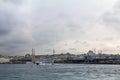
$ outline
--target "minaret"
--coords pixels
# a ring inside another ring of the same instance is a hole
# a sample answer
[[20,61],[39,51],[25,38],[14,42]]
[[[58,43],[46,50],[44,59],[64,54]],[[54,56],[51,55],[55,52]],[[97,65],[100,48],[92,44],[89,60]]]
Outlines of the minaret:
[[35,63],[35,49],[32,49],[32,63]]
[[52,65],[54,65],[54,58],[55,50],[53,48],[53,56]]
[[55,53],[55,52],[54,48],[53,51],[53,57]]

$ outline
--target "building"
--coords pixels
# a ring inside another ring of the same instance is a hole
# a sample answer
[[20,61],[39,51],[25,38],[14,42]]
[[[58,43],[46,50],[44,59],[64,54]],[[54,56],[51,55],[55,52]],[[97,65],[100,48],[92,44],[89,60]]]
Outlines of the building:
[[8,58],[0,58],[0,63],[9,63],[10,61],[10,59]]
[[86,60],[91,61],[95,59],[96,58],[96,54],[91,50],[89,50],[86,55],[85,58]]

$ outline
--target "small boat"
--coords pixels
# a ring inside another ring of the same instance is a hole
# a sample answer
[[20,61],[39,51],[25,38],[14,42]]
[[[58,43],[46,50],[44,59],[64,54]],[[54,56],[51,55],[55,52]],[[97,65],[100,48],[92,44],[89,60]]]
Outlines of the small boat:
[[39,61],[36,61],[35,64],[38,65],[40,64]]
[[39,63],[38,61],[34,63],[37,65],[54,65],[54,63],[52,63],[40,62]]
[[39,63],[36,63],[36,65],[39,65]]

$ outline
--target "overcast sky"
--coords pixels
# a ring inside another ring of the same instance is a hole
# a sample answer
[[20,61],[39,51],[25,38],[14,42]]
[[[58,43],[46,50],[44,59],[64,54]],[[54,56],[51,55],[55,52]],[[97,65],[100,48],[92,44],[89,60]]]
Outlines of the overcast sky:
[[69,52],[74,54],[78,54],[87,52],[89,50],[95,50],[96,48],[96,51],[101,50],[105,53],[113,53],[115,54],[120,53],[120,1],[118,0],[0,0],[0,54],[7,55],[23,55],[27,53],[30,53],[32,48],[36,48],[36,54],[52,54],[53,47],[56,51],[56,53],[64,53]]

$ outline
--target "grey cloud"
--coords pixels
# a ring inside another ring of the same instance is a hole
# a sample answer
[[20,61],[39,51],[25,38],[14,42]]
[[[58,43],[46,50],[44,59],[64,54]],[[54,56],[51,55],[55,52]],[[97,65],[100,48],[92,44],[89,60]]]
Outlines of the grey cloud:
[[13,32],[15,28],[22,27],[23,27],[25,26],[25,22],[21,20],[22,18],[17,17],[20,15],[17,15],[17,13],[10,12],[6,10],[1,10],[0,8],[0,36],[9,35]]
[[[11,22],[12,18],[7,14],[6,13],[1,11],[0,16],[1,17],[0,20],[0,35],[4,35],[9,34],[12,30]],[[10,19],[11,19],[11,20],[10,21]]]
[[[12,4],[15,6],[10,6],[8,3],[7,5],[7,1],[10,2],[11,1],[12,3],[12,0],[7,0],[6,1],[6,2],[4,2],[0,1],[0,4],[2,4],[0,8],[0,38],[1,36],[0,43],[0,53],[2,54],[6,54],[10,55],[9,54],[11,55],[18,54],[18,52],[21,53],[23,52],[19,50],[23,49],[24,51],[24,47],[25,49],[27,45],[28,47],[30,43],[28,43],[32,40],[28,40],[31,38],[25,37],[27,34],[25,34],[26,29],[25,31],[24,27],[25,28],[28,26],[26,20],[23,16],[24,15],[17,10],[18,9],[20,9],[16,6],[18,5],[15,3],[16,5]],[[17,0],[16,1],[17,3]]]
[[12,31],[9,29],[7,29],[0,27],[0,36],[4,36],[10,33]]
[[98,38],[97,37],[96,41],[112,41],[117,39],[117,37],[112,36],[110,37]]
[[72,51],[76,51],[76,48],[69,48],[68,50]]
[[115,40],[115,37],[107,37],[102,39],[105,40],[110,41]]
[[26,40],[21,38],[12,38],[11,36],[11,39],[4,40],[0,42],[0,47],[3,48],[8,48],[6,49],[10,48],[8,49],[14,49],[18,48],[22,46],[23,47],[30,42]]
[[120,6],[119,8],[120,4],[120,1],[118,0],[116,4],[115,3],[114,7],[112,11],[105,12],[102,16],[103,23],[108,27],[112,27],[114,29],[119,32],[118,30],[120,30],[120,26],[119,28],[120,22]]
[[[28,44],[30,47],[29,43],[30,45],[29,41],[27,41],[23,38],[24,39],[20,38],[13,38],[11,37],[10,39],[4,40],[0,42],[0,53],[2,53],[4,55],[17,55],[15,54],[19,55],[17,54],[21,55],[19,54],[20,52],[23,53],[22,51],[27,48],[25,47],[28,47]],[[22,49],[22,50],[21,51],[21,49]]]
[[[93,12],[86,8],[85,9],[87,0],[82,3],[82,1],[78,0],[74,2],[72,1],[74,0],[66,0],[68,1],[63,0],[59,1],[59,2],[55,0],[46,0],[48,1],[40,0],[3,0],[1,1],[0,2],[0,37],[2,37],[2,39],[0,41],[0,52],[4,54],[24,54],[22,53],[26,50],[25,49],[29,50],[29,48],[36,47],[39,49],[43,48],[42,47],[47,45],[47,47],[48,49],[52,47],[65,40],[81,39],[88,30],[89,32],[90,26],[89,28],[83,25],[89,24],[90,23],[89,20],[91,20],[91,16],[90,18],[91,13],[86,13],[89,12]],[[87,46],[90,44],[87,42],[83,42],[85,41],[79,43]],[[107,21],[110,19],[105,19],[106,22],[113,22],[111,21]],[[43,52],[47,52],[50,50],[46,50]],[[82,4],[82,7],[78,5]],[[89,6],[93,4],[92,2]],[[78,43],[76,40],[76,44]],[[65,44],[66,46],[69,44]],[[93,7],[89,8],[92,9]],[[96,0],[92,0],[94,1]]]
[[18,5],[18,4],[22,4],[23,0],[1,0],[6,3],[7,2],[12,3]]
[[117,27],[119,25],[120,19],[120,15],[119,17],[118,13],[114,12],[115,13],[109,12],[108,12],[104,14],[103,17],[103,21],[104,21],[106,25],[113,26]]
[[78,44],[82,42],[78,40],[75,40],[73,44]]
[[67,26],[70,30],[71,31],[73,32],[78,31],[83,31],[81,29],[83,28],[78,24],[76,24],[72,22],[71,23],[69,22]]
[[[46,26],[45,25],[40,25],[36,27],[33,27],[33,38],[35,40],[36,44],[38,44],[38,45],[44,45],[44,44],[48,44],[52,42],[58,41],[60,38],[59,34],[58,34],[58,30],[54,28],[54,26],[51,26],[50,24],[48,28],[47,25]],[[46,23],[47,24],[47,23]],[[42,27],[41,27],[42,26]]]
[[44,52],[51,52],[53,50],[49,49],[45,49]]

